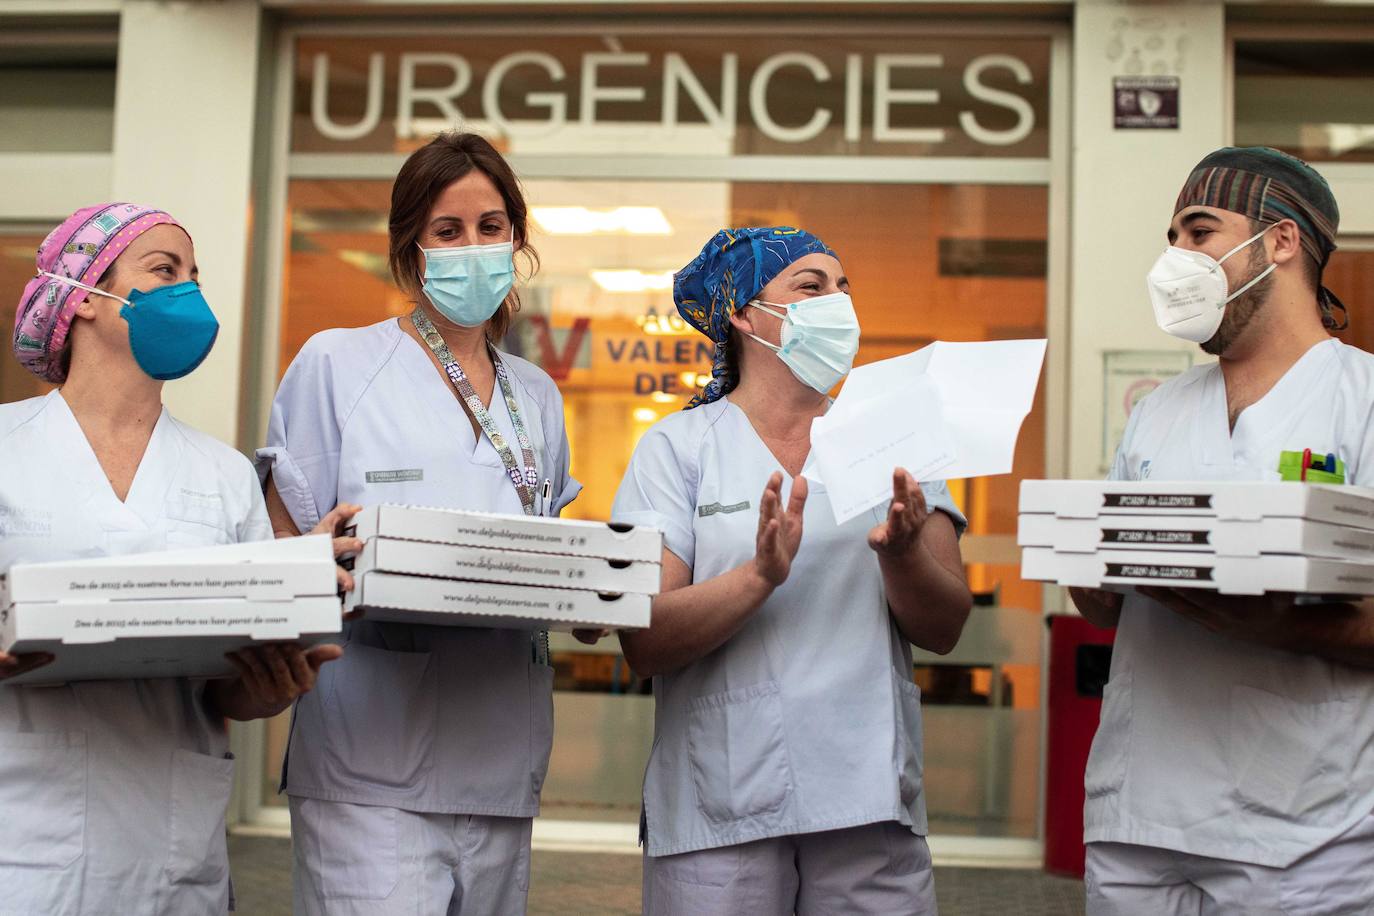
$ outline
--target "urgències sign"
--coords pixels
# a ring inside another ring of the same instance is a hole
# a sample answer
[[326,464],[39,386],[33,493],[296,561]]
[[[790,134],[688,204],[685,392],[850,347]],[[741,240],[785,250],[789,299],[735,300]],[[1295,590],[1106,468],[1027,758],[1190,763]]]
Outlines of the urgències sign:
[[681,154],[813,153],[910,154],[913,146],[926,155],[1046,155],[1048,41],[1044,39],[851,40],[651,38],[499,38],[477,36],[467,39],[302,39],[297,46],[296,148],[322,152],[347,145],[378,148],[431,133],[438,124],[466,124],[512,141],[590,140],[631,130],[640,138],[691,139],[694,143],[671,151]]

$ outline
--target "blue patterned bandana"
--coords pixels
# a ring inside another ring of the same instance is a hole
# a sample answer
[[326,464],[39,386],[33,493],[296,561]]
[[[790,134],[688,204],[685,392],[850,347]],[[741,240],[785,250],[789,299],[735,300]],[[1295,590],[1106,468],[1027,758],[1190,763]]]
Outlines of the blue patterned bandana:
[[819,239],[804,230],[789,227],[758,227],[721,230],[712,237],[693,260],[674,275],[674,301],[681,317],[715,343],[711,382],[687,405],[687,409],[717,400],[728,393],[726,350],[730,327],[729,318],[737,309],[745,305],[788,266],[804,256],[815,253],[836,254]]

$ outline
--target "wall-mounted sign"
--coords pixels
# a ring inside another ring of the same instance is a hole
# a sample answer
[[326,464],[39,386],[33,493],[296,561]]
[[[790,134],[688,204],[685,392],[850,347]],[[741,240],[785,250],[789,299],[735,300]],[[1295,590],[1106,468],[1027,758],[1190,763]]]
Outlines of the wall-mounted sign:
[[395,150],[442,127],[465,125],[508,143],[510,152],[586,153],[654,143],[677,155],[816,154],[1045,156],[1047,149],[1049,43],[1047,39],[927,38],[727,36],[676,36],[665,34],[582,37],[521,35],[302,38],[297,45],[293,148],[297,151]]
[[1101,468],[1104,473],[1111,467],[1130,415],[1136,404],[1165,381],[1188,370],[1192,364],[1192,354],[1186,351],[1147,351],[1109,351],[1104,353],[1103,385],[1104,389],[1104,414]]
[[1165,76],[1114,77],[1113,91],[1114,127],[1118,129],[1177,129],[1179,125],[1179,104],[1180,82],[1179,77]]

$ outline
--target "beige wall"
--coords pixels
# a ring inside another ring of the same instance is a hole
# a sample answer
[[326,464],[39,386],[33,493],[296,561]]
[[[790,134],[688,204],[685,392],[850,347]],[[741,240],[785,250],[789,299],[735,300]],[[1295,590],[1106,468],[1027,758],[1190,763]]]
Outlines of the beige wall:
[[224,0],[214,3],[168,3],[161,0],[126,0],[121,10],[112,177],[113,196],[157,205],[174,214],[191,231],[205,294],[221,322],[221,331],[210,357],[194,374],[166,386],[164,400],[178,418],[227,442],[235,442],[240,405],[248,271],[249,211],[261,12],[256,0]]
[[[1228,76],[1222,3],[1200,2],[1183,5],[1127,4],[1085,0],[1075,7],[1073,66],[1073,136],[1069,314],[1070,390],[1068,425],[1069,477],[1098,477],[1103,473],[1103,353],[1110,350],[1197,350],[1157,330],[1145,291],[1144,276],[1162,249],[1175,198],[1192,166],[1205,154],[1224,144],[1229,134]],[[1115,130],[1112,121],[1112,77],[1125,74],[1131,48],[1141,46],[1147,66],[1159,55],[1181,79],[1179,130]],[[1157,52],[1143,48],[1151,35],[1160,36],[1162,46]]]

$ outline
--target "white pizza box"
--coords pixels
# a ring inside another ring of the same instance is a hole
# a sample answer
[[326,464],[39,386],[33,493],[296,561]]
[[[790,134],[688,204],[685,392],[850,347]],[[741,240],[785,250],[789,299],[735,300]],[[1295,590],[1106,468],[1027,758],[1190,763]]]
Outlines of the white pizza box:
[[1023,514],[1043,513],[1065,518],[1096,518],[1109,515],[1198,516],[1233,520],[1252,520],[1269,517],[1295,517],[1368,529],[1374,528],[1374,490],[1361,487],[1290,482],[1214,481],[1197,482],[1165,481],[1024,480],[1021,485],[1019,511]]
[[277,600],[303,596],[330,596],[338,593],[331,537],[323,534],[301,537],[169,551],[35,563],[16,563],[0,575],[0,607],[23,603],[229,599]]
[[1324,595],[1374,595],[1374,564],[1286,555],[1266,555],[1247,557],[1231,557],[1205,553],[1176,553],[1114,550],[1091,553],[1066,553],[1040,547],[1023,548],[1021,573],[1022,579],[1053,582],[1060,585],[1092,588],[1145,585],[1212,589],[1224,594],[1255,595],[1271,592]]
[[511,515],[385,504],[366,508],[355,516],[347,533],[364,541],[379,536],[477,547],[515,550],[658,563],[662,556],[662,534],[655,529],[632,525],[521,515]]
[[262,642],[290,641],[305,645],[339,641],[342,624],[341,606],[337,595],[271,600],[211,599],[18,603],[0,610],[0,650],[11,653],[49,652],[55,656],[53,663],[19,676],[0,681],[0,685],[54,683],[82,680],[164,677],[219,677],[237,673],[224,653]]
[[651,599],[648,595],[627,593],[615,594],[592,591],[463,581],[371,571],[355,576],[355,589],[347,595],[345,605],[348,610],[361,610],[367,619],[387,622],[499,628],[570,630],[576,628],[638,629],[649,626]]
[[1198,516],[1105,516],[1095,519],[1060,518],[1049,514],[1028,514],[1019,516],[1017,542],[1021,547],[1047,547],[1059,552],[1088,553],[1098,551],[1133,550],[1207,552],[1225,556],[1251,557],[1266,554],[1288,554],[1374,563],[1374,531],[1290,517],[1275,517],[1252,520],[1217,519]]
[[451,579],[496,582],[519,585],[653,595],[659,591],[661,571],[660,563],[503,550],[378,537],[367,541],[352,566],[355,575],[373,571],[430,576]]

